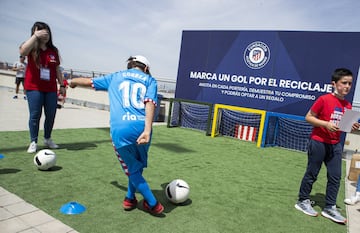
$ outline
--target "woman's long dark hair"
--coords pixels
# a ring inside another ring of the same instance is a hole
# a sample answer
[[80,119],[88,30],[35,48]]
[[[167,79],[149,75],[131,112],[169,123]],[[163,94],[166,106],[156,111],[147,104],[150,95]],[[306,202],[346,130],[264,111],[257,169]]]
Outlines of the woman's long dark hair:
[[[54,45],[52,41],[52,34],[50,28],[46,23],[42,22],[35,22],[32,28],[31,29],[31,36],[34,34],[35,30],[40,30],[45,29],[48,31],[49,35],[49,39],[47,43],[46,44],[47,48],[50,48],[54,50],[58,53],[58,49]],[[31,52],[31,54],[36,63],[39,68],[40,65],[40,56],[39,58],[40,50],[39,44],[37,41],[37,43]]]

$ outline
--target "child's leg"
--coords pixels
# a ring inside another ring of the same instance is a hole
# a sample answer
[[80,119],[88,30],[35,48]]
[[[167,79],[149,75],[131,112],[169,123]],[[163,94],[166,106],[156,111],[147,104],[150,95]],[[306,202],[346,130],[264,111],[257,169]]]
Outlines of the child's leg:
[[129,177],[128,186],[128,190],[126,196],[127,198],[131,199],[135,199],[135,196],[136,188],[132,183],[130,180],[130,179]]
[[302,201],[310,198],[310,194],[314,183],[317,179],[319,173],[326,153],[325,147],[323,143],[315,141],[316,140],[310,140],[309,142],[308,153],[308,161],[306,171],[301,182],[300,190],[299,191],[299,201]]
[[[150,188],[148,184],[142,175],[143,169],[146,165],[147,151],[142,148],[144,147],[138,147],[137,145],[131,145],[115,149],[116,154],[121,165],[125,173],[129,177],[127,197],[133,199],[130,197],[135,196],[136,190],[140,192],[148,203],[151,208],[156,205],[157,201]],[[142,152],[139,152],[139,148],[141,148],[140,151]]]
[[342,147],[340,143],[332,145],[328,145],[327,148],[329,152],[326,157],[324,161],[325,164],[327,168],[327,180],[328,178],[326,189],[326,198],[325,196],[326,207],[330,207],[336,205],[336,202],[339,189],[340,185],[341,176],[342,160]]
[[129,175],[129,180],[132,184],[143,196],[145,200],[146,200],[150,207],[152,207],[156,205],[157,201],[150,188],[148,184],[140,172],[137,172]]

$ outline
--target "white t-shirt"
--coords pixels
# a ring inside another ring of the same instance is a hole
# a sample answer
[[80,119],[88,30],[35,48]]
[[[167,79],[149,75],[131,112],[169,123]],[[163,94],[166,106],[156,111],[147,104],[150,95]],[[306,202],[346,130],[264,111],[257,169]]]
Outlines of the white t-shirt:
[[13,67],[19,69],[20,67],[20,70],[17,70],[16,77],[19,78],[24,78],[25,76],[26,63],[23,63],[18,61],[14,63]]

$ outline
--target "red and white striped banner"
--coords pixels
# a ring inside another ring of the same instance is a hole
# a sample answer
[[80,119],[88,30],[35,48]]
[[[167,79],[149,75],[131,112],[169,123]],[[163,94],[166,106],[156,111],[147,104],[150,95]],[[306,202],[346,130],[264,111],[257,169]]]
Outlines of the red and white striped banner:
[[236,125],[235,128],[235,132],[234,137],[235,137],[241,140],[251,141],[255,141],[256,134],[256,130],[258,130],[254,127],[240,125]]

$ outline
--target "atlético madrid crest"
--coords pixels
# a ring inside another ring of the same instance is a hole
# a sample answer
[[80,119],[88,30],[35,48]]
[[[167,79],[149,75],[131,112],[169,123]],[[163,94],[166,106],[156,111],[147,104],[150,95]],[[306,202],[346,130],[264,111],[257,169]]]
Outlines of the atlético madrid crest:
[[268,46],[263,42],[259,41],[255,41],[248,45],[244,52],[244,60],[247,66],[252,69],[260,69],[266,65],[270,59],[270,50]]

